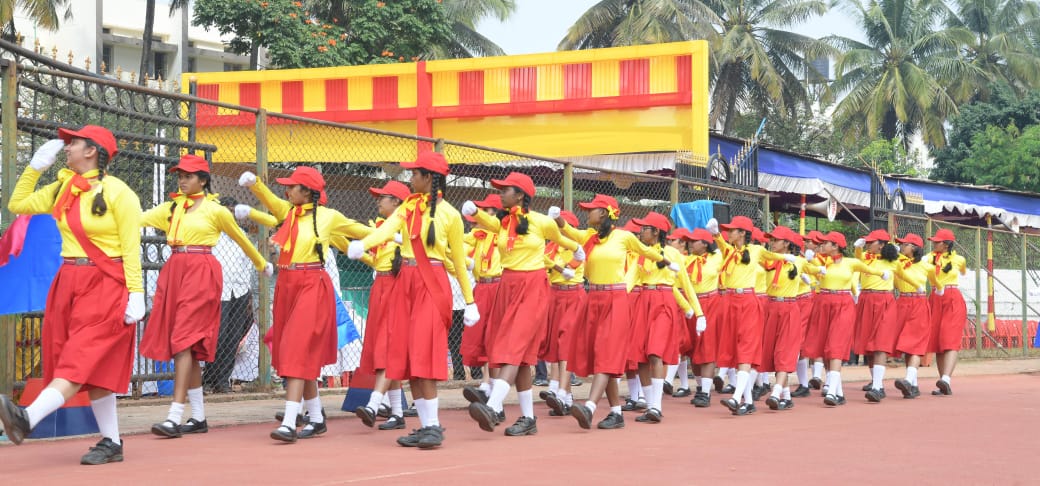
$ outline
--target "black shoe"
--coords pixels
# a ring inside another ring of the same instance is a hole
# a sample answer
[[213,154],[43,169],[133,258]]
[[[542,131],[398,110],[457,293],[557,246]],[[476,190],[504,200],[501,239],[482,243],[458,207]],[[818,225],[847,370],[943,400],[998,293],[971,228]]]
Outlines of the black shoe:
[[909,395],[911,395],[911,388],[912,386],[909,381],[904,379],[900,379],[895,381],[894,385],[902,394],[904,399],[913,398]]
[[788,399],[783,399],[779,400],[778,409],[776,410],[789,410],[794,407],[794,402]]
[[823,383],[821,379],[816,377],[813,377],[813,378],[809,380],[809,386],[811,389],[820,390],[822,387]]
[[752,389],[752,401],[758,401],[761,397],[769,392],[769,388],[766,385],[760,386],[755,385]]
[[17,445],[22,443],[25,438],[31,431],[28,416],[24,409],[20,408],[5,395],[0,394],[0,423],[8,438],[11,442]]
[[694,398],[689,402],[698,408],[706,408],[710,406],[710,397],[708,393],[702,392],[697,392],[694,396]]
[[622,406],[622,411],[632,411],[636,410],[637,401],[632,400],[627,398],[625,402]]
[[952,389],[949,383],[940,379],[935,383],[938,389],[942,395],[952,395]]
[[806,397],[810,395],[810,390],[807,386],[799,385],[791,394],[792,397],[796,397],[800,398],[802,397]]
[[565,414],[564,410],[565,404],[554,394],[548,391],[547,396],[543,397],[547,406],[550,408],[551,412],[555,412],[557,416],[561,416]]
[[499,424],[498,416],[494,410],[485,404],[477,402],[469,403],[468,409],[470,417],[474,419],[482,430],[489,432],[493,432],[495,427]]
[[717,393],[722,393],[725,385],[724,381],[721,376],[715,376],[713,379],[713,385]]
[[182,434],[180,426],[169,420],[166,420],[160,423],[153,424],[150,431],[155,435],[168,438],[180,438]]
[[622,414],[614,412],[610,412],[606,418],[602,420],[597,424],[597,428],[602,429],[617,429],[624,428],[625,424]]
[[659,423],[662,421],[663,415],[659,409],[653,408],[649,408],[645,414],[643,415],[647,417],[649,422],[654,423]]
[[780,399],[774,396],[770,396],[770,397],[766,399],[765,403],[770,410],[780,410]]
[[537,378],[532,381],[533,386],[548,386],[549,384],[548,380],[547,380],[543,378]]
[[327,432],[327,425],[325,421],[320,423],[311,423],[303,428],[298,434],[298,439],[307,439],[316,437],[323,434]]
[[506,416],[503,409],[503,411],[498,412],[497,415],[498,423],[504,423],[506,420]]
[[872,384],[872,383],[873,382],[869,382],[860,389],[865,392],[872,390],[870,389],[873,389]]
[[741,404],[737,409],[732,412],[733,415],[741,416],[753,414],[757,409],[753,402],[749,403]]
[[838,396],[831,394],[827,394],[824,399],[824,403],[829,406],[836,406],[843,405],[847,402],[844,396]]
[[206,420],[198,421],[191,417],[185,424],[179,426],[179,430],[181,434],[191,434],[208,433],[208,425]]
[[572,416],[575,417],[579,425],[583,429],[591,429],[592,411],[583,405],[574,405],[570,411]]
[[718,391],[722,394],[733,394],[735,391],[735,386],[733,385],[725,385],[727,386],[723,387],[721,391]]
[[444,438],[443,434],[444,430],[441,426],[430,426],[425,428],[425,432],[420,435],[417,445],[419,449],[429,449],[438,447],[442,445]]
[[505,429],[505,436],[515,436],[534,435],[537,433],[536,418],[522,416],[517,419],[515,423]]
[[355,409],[355,414],[362,422],[365,426],[370,427],[374,427],[375,423],[376,416],[376,412],[366,406],[360,406]]
[[391,417],[377,427],[380,430],[386,430],[405,429],[405,420],[402,416],[391,415]]
[[663,384],[663,394],[668,395],[672,395],[673,393],[673,385],[671,382],[665,381]]
[[275,440],[290,443],[295,443],[298,438],[297,431],[286,426],[282,425],[270,433],[270,437]]
[[673,397],[678,398],[686,397],[691,395],[692,391],[688,388],[677,388],[672,394]]
[[88,453],[81,457],[81,465],[99,465],[114,462],[123,462],[123,448],[122,444],[117,445],[110,438],[104,438],[94,446],[90,448]]
[[417,447],[419,442],[420,436],[423,432],[424,428],[419,429],[413,429],[408,435],[399,437],[397,440],[398,444],[404,447]]
[[864,394],[866,398],[869,402],[875,403],[879,403],[885,396],[883,390],[877,390],[872,388]]
[[486,404],[488,400],[488,394],[478,388],[470,386],[463,387],[463,395],[466,400],[471,403],[480,402],[478,403]]
[[571,407],[564,404],[559,414],[556,410],[549,410],[549,416],[567,416],[571,414]]
[[913,399],[914,399],[920,396],[920,391],[917,385],[911,387],[911,389],[910,396],[904,396],[904,398]]
[[[295,424],[297,428],[302,427],[309,423],[309,417],[304,413],[298,413],[297,415]],[[275,413],[275,419],[278,423],[284,421],[284,411],[280,411]],[[323,408],[323,418],[325,417]]]
[[735,398],[724,399],[720,400],[720,403],[728,408],[732,412],[736,412],[740,405]]
[[555,396],[555,393],[551,391],[547,390],[541,390],[538,395],[540,399],[544,401],[548,400],[549,395],[550,396]]
[[377,412],[377,416],[382,418],[387,419],[392,415],[391,408],[388,406],[381,404]]
[[577,377],[578,376],[571,374],[570,384],[573,388],[574,387],[583,385],[584,381]]
[[417,417],[418,415],[417,411],[414,407],[414,405],[403,411],[403,417]]

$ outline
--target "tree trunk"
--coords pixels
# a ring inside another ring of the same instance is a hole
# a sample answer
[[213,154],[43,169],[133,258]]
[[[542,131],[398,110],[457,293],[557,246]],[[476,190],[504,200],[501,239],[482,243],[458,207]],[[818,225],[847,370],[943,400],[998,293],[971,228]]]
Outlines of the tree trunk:
[[152,73],[153,64],[152,53],[152,39],[155,16],[156,0],[147,0],[146,11],[146,17],[144,27],[141,58],[138,80],[138,85],[145,85],[146,74],[150,77]]
[[253,42],[250,50],[249,69],[255,72],[258,68],[258,59],[260,46],[259,42]]

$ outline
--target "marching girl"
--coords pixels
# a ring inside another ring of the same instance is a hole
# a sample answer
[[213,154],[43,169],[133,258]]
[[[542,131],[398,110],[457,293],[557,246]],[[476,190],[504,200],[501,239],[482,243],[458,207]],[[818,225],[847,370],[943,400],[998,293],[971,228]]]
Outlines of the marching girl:
[[[212,362],[215,358],[220,319],[221,295],[223,285],[222,268],[211,252],[222,232],[235,241],[258,270],[271,277],[274,269],[255,248],[227,209],[218,203],[218,195],[212,192],[209,165],[206,159],[187,153],[168,171],[177,173],[179,191],[171,195],[172,203],[159,205],[144,213],[140,224],[165,232],[172,253],[159,273],[151,316],[140,343],[140,354],[156,361],[174,361],[175,376],[173,398],[165,421],[151,425],[151,433],[162,437],[175,438],[188,434],[209,432],[205,414],[200,361]],[[186,399],[191,405],[191,417],[185,424],[181,423]]]
[[[472,327],[466,327],[463,332],[460,348],[464,366],[475,368],[483,368],[482,380],[475,399],[486,403],[487,399],[491,392],[491,373],[487,366],[487,340],[490,336],[489,320],[491,311],[494,307],[502,274],[501,254],[498,250],[497,244],[499,236],[497,231],[482,225],[472,216],[464,217],[476,225],[472,231],[464,237],[467,253],[467,263],[471,268],[476,284],[473,291],[475,304],[484,317]],[[503,210],[500,194],[488,194],[484,200],[473,202],[477,208],[491,215],[496,215]],[[463,390],[467,394],[472,394],[473,390]],[[493,373],[497,375],[497,368]]]
[[[678,364],[666,366],[666,370],[663,393],[676,398],[687,397],[694,393],[690,387],[690,364],[689,357],[696,347],[696,343],[699,337],[696,331],[696,316],[684,320],[680,335],[680,352]],[[677,249],[682,258],[683,263],[679,265],[684,267],[689,258],[688,241],[691,234],[686,228],[678,228],[666,236],[667,245]],[[680,379],[680,386],[673,391],[672,384],[678,374]],[[699,382],[699,376],[694,375],[695,387]],[[680,369],[684,372],[679,374]],[[695,292],[691,287],[690,291]]]
[[[62,239],[63,262],[51,286],[46,301],[42,335],[44,381],[48,383],[29,407],[23,410],[4,395],[0,395],[0,422],[12,443],[20,444],[36,425],[82,389],[87,390],[102,439],[81,458],[81,464],[94,465],[123,461],[123,444],[120,438],[114,392],[125,392],[131,376],[137,322],[146,314],[140,263],[140,205],[136,194],[122,181],[106,173],[108,166],[118,152],[116,140],[110,131],[100,126],[88,125],[77,131],[58,129],[59,140],[48,141],[39,148],[18,180],[7,206],[15,214],[54,214]],[[34,192],[41,174],[54,164],[58,153],[64,149],[67,168],[58,172],[58,180]]]
[[[765,316],[762,363],[759,369],[760,373],[776,372],[776,379],[766,403],[771,410],[787,410],[793,407],[788,380],[789,373],[795,369],[803,333],[801,326],[801,310],[797,300],[797,294],[802,280],[798,277],[805,263],[805,259],[798,258],[794,261],[774,261],[767,267],[768,295],[768,302],[765,308]],[[804,239],[789,228],[779,226],[767,235],[771,240],[769,249],[774,253],[798,256]]]
[[825,265],[806,264],[806,272],[820,276],[820,286],[814,301],[806,347],[810,356],[823,358],[828,361],[828,390],[823,402],[827,405],[834,406],[846,404],[840,374],[843,360],[848,359],[852,345],[855,321],[855,309],[850,289],[856,272],[879,276],[886,280],[892,277],[889,272],[868,266],[859,260],[844,256],[846,241],[843,234],[833,231],[825,235],[825,240],[819,247],[819,251],[831,260]]
[[[823,356],[812,356],[805,345],[812,341],[821,330],[809,325],[809,321],[819,286],[819,281],[817,277],[807,272],[802,272],[802,279],[805,284],[810,287],[808,302],[802,301],[802,314],[804,330],[804,336],[798,370],[798,375],[800,386],[792,393],[792,397],[806,397],[810,394],[809,389],[822,389],[825,368]],[[805,257],[808,262],[818,266],[829,264],[831,259],[818,249],[826,240],[825,235],[818,231],[813,230],[808,232],[804,240],[806,249]],[[805,381],[804,378],[808,378],[808,364],[812,359],[812,378]]]
[[927,256],[927,261],[933,268],[934,288],[930,300],[932,327],[932,334],[930,340],[930,351],[936,353],[936,361],[940,378],[936,383],[937,390],[932,390],[932,395],[952,395],[951,376],[956,366],[967,309],[963,297],[958,288],[958,277],[966,273],[966,259],[954,251],[955,235],[950,229],[940,229],[929,240],[933,242],[933,252]]
[[464,324],[471,327],[480,319],[466,268],[462,216],[444,198],[449,167],[443,156],[435,152],[422,152],[414,163],[400,163],[402,168],[411,169],[411,194],[378,229],[363,239],[352,241],[348,249],[348,258],[359,259],[369,249],[391,240],[398,232],[402,233],[402,265],[393,290],[398,304],[390,307],[386,377],[395,380],[408,379],[422,427],[396,440],[400,446],[428,449],[440,446],[444,438],[438,415],[437,381],[445,381],[448,375],[446,357],[448,353],[447,333],[451,325],[452,296],[444,262],[450,256],[453,269],[465,301]]
[[[282,225],[270,240],[281,248],[277,265],[280,270],[276,283],[273,302],[272,348],[272,365],[286,381],[286,403],[282,424],[269,434],[272,439],[291,443],[300,438],[309,438],[326,433],[327,427],[322,412],[316,382],[321,366],[337,362],[336,314],[334,289],[324,263],[328,243],[335,235],[358,239],[372,231],[368,226],[347,218],[336,210],[323,207],[327,200],[324,177],[313,168],[301,166],[294,169],[290,177],[275,180],[286,187],[286,200],[279,198],[250,171],[240,175],[239,184],[248,188]],[[296,428],[297,416],[301,411],[301,397],[310,421],[299,434]]]
[[463,206],[464,215],[474,215],[479,224],[498,232],[498,249],[501,253],[503,272],[494,307],[490,311],[492,325],[487,343],[488,364],[499,369],[486,404],[480,401],[469,403],[469,414],[483,430],[491,432],[499,423],[499,415],[503,410],[503,401],[515,383],[521,413],[516,422],[504,431],[507,436],[533,435],[538,432],[534,414],[531,367],[537,364],[538,354],[545,337],[550,295],[550,290],[544,260],[546,240],[551,240],[561,247],[574,251],[573,259],[579,262],[585,260],[585,252],[576,242],[562,235],[553,219],[561,217],[559,208],[551,207],[549,217],[528,209],[535,195],[535,185],[529,176],[513,171],[504,179],[491,181],[492,185],[501,190],[500,197],[505,214],[499,219],[477,211],[472,201]]
[[[648,409],[647,399],[649,395],[650,382],[643,383],[638,372],[638,361],[628,358],[626,362],[625,375],[629,397],[622,406],[622,411],[644,411]],[[626,250],[625,269],[626,288],[628,292],[629,314],[633,316],[637,315],[639,299],[642,293],[642,286],[637,285],[637,262],[640,256],[639,254],[630,250]],[[635,223],[635,218],[631,218],[619,230],[630,233],[638,238],[641,232],[641,226]]]
[[[586,297],[584,285],[584,262],[572,269],[569,263],[573,261],[573,252],[561,247],[556,242],[546,242],[545,261],[551,286],[547,334],[540,353],[540,359],[550,364],[550,389],[539,394],[549,407],[551,416],[569,415],[573,400],[570,374],[567,365],[573,332],[577,320],[584,314]],[[575,228],[579,225],[579,220],[573,212],[563,210],[559,216],[568,224]]]
[[[763,320],[765,315],[764,311],[769,302],[767,272],[767,268],[777,262],[762,264],[755,268],[755,293],[758,298],[763,310]],[[753,380],[752,395],[755,402],[764,394],[769,393],[770,389],[768,385],[769,374],[765,372],[759,372],[758,368],[753,368],[751,373]],[[758,245],[768,249],[769,239],[764,231],[758,228],[754,228],[752,235],[751,244]]]
[[[856,328],[856,335],[854,339],[853,353],[867,357],[872,364],[871,371],[872,381],[865,395],[868,401],[876,403],[885,398],[883,383],[887,357],[896,353],[896,343],[903,324],[897,317],[895,299],[893,293],[893,279],[883,279],[873,276],[864,274],[860,276],[861,292],[857,305]],[[857,239],[854,244],[856,257],[860,259],[868,266],[881,269],[893,276],[898,266],[899,251],[891,242],[891,237],[886,230],[881,229],[873,231],[864,238]]]
[[662,262],[676,272],[679,266],[667,261],[660,254],[643,245],[632,233],[615,230],[615,224],[620,214],[618,202],[612,197],[599,194],[592,201],[578,205],[588,212],[588,230],[579,231],[561,219],[556,221],[563,226],[564,234],[582,244],[586,256],[586,275],[589,285],[585,315],[575,324],[569,365],[578,376],[594,375],[589,397],[585,404],[571,407],[571,412],[581,428],[589,429],[599,400],[606,393],[612,411],[596,426],[601,429],[624,428],[616,378],[625,373],[628,341],[632,327],[625,272],[627,252],[631,251],[654,262]]
[[[633,324],[630,359],[638,363],[638,371],[648,404],[648,410],[636,420],[640,422],[659,423],[662,419],[662,399],[667,365],[673,365],[678,362],[680,346],[680,333],[687,334],[684,318],[697,318],[696,333],[702,333],[706,327],[706,322],[686,273],[673,271],[663,266],[659,268],[656,263],[648,264],[644,256],[636,261],[636,282],[642,289],[632,320]],[[641,227],[639,241],[661,255],[666,261],[683,262],[683,256],[676,248],[664,244],[670,224],[665,216],[655,212],[649,212],[644,218],[632,220]]]
[[715,372],[715,364],[720,332],[722,307],[719,292],[719,271],[723,263],[722,254],[718,249],[710,232],[702,228],[697,228],[691,232],[686,244],[689,249],[690,256],[687,260],[686,269],[699,303],[707,320],[707,328],[698,338],[690,359],[697,370],[696,375],[700,377],[699,390],[690,403],[699,408],[710,407],[710,394]]
[[917,372],[923,355],[927,352],[931,333],[931,314],[925,284],[930,281],[935,285],[934,276],[931,265],[923,260],[924,252],[923,241],[919,235],[909,233],[903,238],[898,240],[901,252],[895,274],[895,286],[899,293],[897,303],[897,321],[902,322],[902,329],[897,340],[896,349],[906,355],[906,374],[904,379],[896,380],[895,385],[902,393],[904,399],[914,399],[920,395],[917,379]]
[[[402,261],[400,246],[396,240],[389,240],[365,253],[360,260],[374,269],[376,274],[370,291],[369,308],[365,329],[364,343],[358,369],[375,374],[375,381],[369,402],[365,407],[365,413],[358,414],[363,424],[370,427],[374,426],[374,417],[387,393],[392,413],[387,421],[379,425],[379,430],[392,430],[406,428],[403,413],[403,396],[400,380],[387,380],[386,373],[389,349],[390,308],[394,304],[393,289]],[[379,216],[371,226],[377,230],[412,193],[405,184],[391,180],[381,188],[369,188],[369,192],[377,199],[377,209]]]
[[[808,371],[809,359],[804,353],[803,349],[808,327],[808,322],[811,311],[814,292],[815,279],[803,271],[800,275],[800,279],[796,300],[799,307],[801,336],[800,341],[799,358],[796,364],[796,374],[799,383],[795,391],[791,392],[791,397],[804,397],[809,395],[809,375]],[[806,262],[814,260],[816,252],[816,244],[813,238],[820,233],[814,230],[809,232],[805,237],[801,237],[803,242],[804,252]]]

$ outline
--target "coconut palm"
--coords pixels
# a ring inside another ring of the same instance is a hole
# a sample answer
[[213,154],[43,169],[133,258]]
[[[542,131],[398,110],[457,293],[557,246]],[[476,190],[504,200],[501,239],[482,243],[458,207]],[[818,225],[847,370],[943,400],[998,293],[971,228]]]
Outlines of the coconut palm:
[[14,23],[14,15],[16,10],[21,9],[34,22],[34,26],[50,30],[57,30],[61,21],[69,21],[72,17],[71,0],[0,0],[0,23],[3,27],[5,38],[12,40],[16,35],[16,29]]
[[[151,75],[154,71],[151,41],[154,27],[156,0],[147,0],[146,7],[146,15],[144,27],[140,68],[139,72],[142,74],[138,77],[138,84],[144,85],[146,80],[146,75]],[[178,11],[183,9],[186,10],[190,0],[170,0],[169,15],[172,17]]]

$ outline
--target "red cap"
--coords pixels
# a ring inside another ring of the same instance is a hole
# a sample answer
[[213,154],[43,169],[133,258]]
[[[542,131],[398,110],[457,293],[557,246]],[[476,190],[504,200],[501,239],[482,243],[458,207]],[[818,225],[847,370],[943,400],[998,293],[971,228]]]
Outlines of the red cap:
[[179,170],[187,173],[204,172],[209,173],[210,171],[208,162],[204,158],[191,154],[185,154],[180,159],[177,165],[168,169],[171,173]]
[[714,237],[710,232],[703,228],[695,228],[690,234],[690,239],[693,241],[701,241],[710,242],[714,241]]
[[449,171],[448,163],[442,154],[435,152],[424,152],[419,154],[415,162],[401,162],[401,167],[407,169],[425,169],[443,175],[447,175]]
[[804,249],[805,243],[804,238],[800,235],[797,233],[792,231],[791,234],[793,239],[789,241],[791,241],[801,249]]
[[585,210],[590,210],[598,208],[607,209],[610,214],[611,219],[618,219],[619,215],[619,205],[616,199],[610,196],[598,194],[589,202],[585,203],[579,203],[579,207]]
[[503,190],[508,187],[516,187],[526,194],[530,197],[535,197],[535,186],[531,178],[525,174],[517,172],[511,172],[506,178],[501,180],[493,179],[490,181],[493,187]]
[[283,185],[290,186],[298,184],[320,192],[320,198],[318,202],[323,205],[327,203],[327,196],[324,190],[325,186],[325,181],[322,175],[314,168],[307,166],[300,166],[295,168],[291,175],[286,178],[277,178],[276,182]]
[[376,198],[388,195],[403,201],[411,195],[411,192],[408,186],[400,182],[391,180],[385,184],[382,188],[369,188],[369,192]]
[[59,138],[69,145],[72,138],[80,138],[90,140],[96,143],[105,149],[108,153],[110,160],[115,157],[118,152],[118,147],[114,135],[107,129],[103,127],[95,125],[87,125],[77,131],[61,128],[58,131]]
[[845,236],[841,233],[836,231],[831,231],[824,236],[824,241],[829,241],[836,244],[841,248],[846,248],[847,244]]
[[804,247],[804,239],[790,228],[783,226],[778,226],[769,233],[764,236],[779,240],[784,240],[792,242],[800,248]]
[[951,230],[947,229],[939,229],[934,236],[929,238],[929,240],[934,242],[951,241],[956,241],[955,235]]
[[692,233],[685,228],[679,227],[667,235],[667,239],[680,239],[693,240]]
[[500,195],[496,194],[488,194],[483,201],[474,201],[474,205],[478,207],[483,209],[492,208],[500,210],[504,209],[502,204]]
[[564,219],[569,225],[576,228],[580,223],[577,217],[573,212],[564,210],[560,212],[560,217]]
[[648,212],[644,218],[633,218],[632,221],[641,226],[650,226],[659,229],[660,231],[667,232],[671,229],[671,225],[666,216],[656,212]]
[[635,234],[639,234],[642,228],[638,223],[636,223],[634,219],[631,219],[620,229]]
[[763,231],[758,228],[752,228],[752,240],[757,241],[761,243],[767,243],[768,239]]
[[812,230],[807,233],[808,234],[804,237],[818,244],[822,243],[822,242],[826,241],[825,236],[820,232],[816,230]]
[[863,239],[868,242],[877,241],[886,242],[890,242],[892,239],[890,235],[886,230],[882,229],[870,231],[870,233]]
[[732,218],[731,222],[727,224],[721,224],[720,228],[728,231],[734,229],[739,229],[753,232],[755,228],[751,219],[743,216],[737,216]]
[[907,233],[904,238],[897,238],[896,241],[900,243],[909,243],[920,247],[924,246],[922,238],[918,235],[913,233]]

